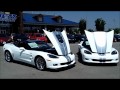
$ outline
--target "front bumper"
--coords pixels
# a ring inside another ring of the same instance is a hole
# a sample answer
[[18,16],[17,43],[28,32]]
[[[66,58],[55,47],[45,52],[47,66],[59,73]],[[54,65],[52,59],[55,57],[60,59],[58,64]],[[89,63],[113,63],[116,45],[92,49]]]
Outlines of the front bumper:
[[84,62],[91,63],[118,63],[119,61],[119,55],[118,54],[114,55],[108,54],[103,55],[95,54],[90,55],[86,54],[85,54],[81,56],[83,57],[82,58]]
[[76,63],[75,59],[75,55],[72,55],[70,56],[71,60],[69,62],[65,57],[61,56],[60,55],[59,59],[53,60],[53,59],[50,61],[47,60],[46,64],[47,62],[47,68],[53,69],[57,69],[66,67],[74,65]]

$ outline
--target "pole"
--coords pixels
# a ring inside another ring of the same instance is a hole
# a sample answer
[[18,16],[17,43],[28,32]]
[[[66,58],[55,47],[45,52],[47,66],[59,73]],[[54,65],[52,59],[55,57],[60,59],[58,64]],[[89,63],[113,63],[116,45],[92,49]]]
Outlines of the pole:
[[20,22],[20,33],[23,33],[23,20],[22,11],[19,11],[19,15],[20,19],[19,18]]

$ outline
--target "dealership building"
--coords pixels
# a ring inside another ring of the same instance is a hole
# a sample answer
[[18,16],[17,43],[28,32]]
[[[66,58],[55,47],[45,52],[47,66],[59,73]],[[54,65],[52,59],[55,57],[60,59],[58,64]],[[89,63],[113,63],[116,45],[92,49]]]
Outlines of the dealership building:
[[[34,33],[36,32],[43,33],[43,30],[41,29],[46,29],[51,31],[56,30],[61,30],[66,29],[64,30],[69,31],[74,28],[78,28],[78,26],[79,24],[75,22],[68,20],[65,19],[61,16],[52,15],[36,14],[26,13],[22,13],[22,28],[24,33],[31,33],[35,32]],[[16,22],[15,21],[17,17],[17,15],[3,12],[1,13],[0,11],[0,33],[14,33],[12,24]],[[20,28],[19,26],[18,28]]]
[[0,33],[6,33],[13,32],[12,29],[13,31],[13,27],[12,26],[14,22],[15,24],[15,21],[17,17],[17,15],[13,14],[8,13],[10,12],[0,12]]

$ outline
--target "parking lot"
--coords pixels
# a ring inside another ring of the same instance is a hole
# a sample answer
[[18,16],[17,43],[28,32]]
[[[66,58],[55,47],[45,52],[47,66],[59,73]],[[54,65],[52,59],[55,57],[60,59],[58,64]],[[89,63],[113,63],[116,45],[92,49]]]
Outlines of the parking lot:
[[[77,44],[79,43],[74,43],[76,44],[70,44],[72,52],[75,54],[76,58],[76,63],[75,67],[65,68],[57,71],[55,70],[49,70],[49,69],[45,71],[40,71],[36,69],[36,68],[29,65],[23,64],[24,63],[12,62],[10,63],[5,61],[4,58],[2,48],[2,46],[0,46],[0,79],[120,79],[120,64],[119,62],[117,66],[111,65],[107,65],[91,64],[84,64],[79,61],[77,53],[78,51],[78,46]],[[115,42],[113,45],[113,47],[117,49],[120,53],[120,42]],[[120,59],[120,56],[119,57]]]

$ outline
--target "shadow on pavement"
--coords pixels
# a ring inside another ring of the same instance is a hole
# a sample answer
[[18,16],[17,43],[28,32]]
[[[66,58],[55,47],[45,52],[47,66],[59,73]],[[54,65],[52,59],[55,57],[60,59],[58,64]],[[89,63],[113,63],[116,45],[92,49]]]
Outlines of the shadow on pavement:
[[[74,65],[70,65],[70,66],[58,69],[48,69],[48,68],[42,71],[56,72],[64,71],[72,68],[75,67],[75,63]],[[11,62],[14,63],[26,66],[34,68],[37,70],[38,70],[36,67],[30,64],[24,63],[25,62],[15,61],[15,60]]]
[[74,65],[76,64],[66,67],[57,69],[47,69],[47,71],[54,72],[58,72],[68,70],[76,66]]

